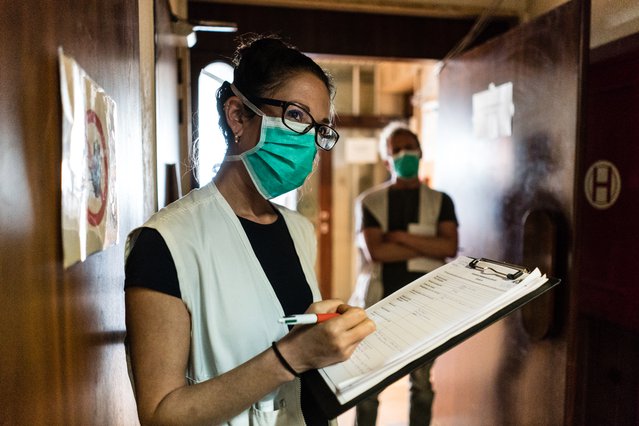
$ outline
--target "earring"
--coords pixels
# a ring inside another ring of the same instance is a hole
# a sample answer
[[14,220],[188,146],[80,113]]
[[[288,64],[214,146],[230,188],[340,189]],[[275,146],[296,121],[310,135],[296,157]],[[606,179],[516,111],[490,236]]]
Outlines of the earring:
[[235,135],[234,138],[235,144],[239,144],[240,140],[240,136],[239,135]]

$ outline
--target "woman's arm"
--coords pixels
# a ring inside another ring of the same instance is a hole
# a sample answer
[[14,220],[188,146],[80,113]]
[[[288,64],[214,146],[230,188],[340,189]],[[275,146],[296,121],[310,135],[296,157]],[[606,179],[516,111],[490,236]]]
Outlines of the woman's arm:
[[185,375],[190,347],[190,319],[188,311],[180,299],[147,289],[137,287],[128,289],[126,293],[127,329],[130,346],[139,416],[142,424],[218,424],[238,414],[279,385],[292,379],[292,375],[283,368],[272,351],[265,351],[242,366],[215,379],[187,387]]
[[[133,287],[126,291],[127,331],[129,340],[139,416],[142,424],[168,425],[173,424],[219,424],[237,415],[282,384],[295,378],[279,361],[271,347],[238,367],[220,376],[195,385],[187,386],[185,375],[190,347],[190,320],[188,311],[180,299],[145,288]],[[297,327],[278,343],[278,347],[291,366],[299,373],[347,359],[360,341],[374,330],[374,324],[361,309],[351,308],[336,301],[323,301],[312,305],[308,312],[343,312],[340,317],[318,325]]]

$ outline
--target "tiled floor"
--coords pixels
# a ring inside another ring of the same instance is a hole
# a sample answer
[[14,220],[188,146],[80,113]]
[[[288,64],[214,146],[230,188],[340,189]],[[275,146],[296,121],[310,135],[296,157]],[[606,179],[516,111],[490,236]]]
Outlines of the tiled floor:
[[[404,426],[408,425],[408,404],[409,382],[408,377],[404,377],[387,388],[380,394],[380,406],[378,412],[378,417],[377,426]],[[354,424],[355,410],[352,409],[338,417],[339,426],[350,426]]]

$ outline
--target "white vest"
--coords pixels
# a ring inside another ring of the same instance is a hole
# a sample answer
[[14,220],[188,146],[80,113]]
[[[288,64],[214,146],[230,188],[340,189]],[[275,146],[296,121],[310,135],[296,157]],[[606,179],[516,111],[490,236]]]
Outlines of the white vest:
[[[411,233],[426,236],[436,236],[442,201],[442,193],[432,189],[425,185],[420,184],[418,222],[409,224],[407,231]],[[356,201],[356,231],[361,233],[362,221],[362,207],[366,208],[379,223],[383,232],[388,232],[388,192],[392,182],[388,181],[369,189],[361,194]],[[357,306],[368,307],[380,300],[383,296],[382,267],[380,263],[364,263],[356,284],[355,290],[349,302]],[[443,260],[426,257],[419,257],[407,260],[407,270],[413,272],[427,273],[444,264]],[[364,244],[363,237],[359,235],[357,244]]]
[[[158,230],[166,242],[175,264],[182,298],[191,316],[191,345],[187,376],[189,383],[198,383],[220,375],[236,367],[270,347],[271,343],[283,337],[288,331],[287,325],[277,323],[284,311],[254,252],[239,220],[214,183],[210,183],[175,202],[155,214],[144,226]],[[297,379],[282,386],[246,411],[229,421],[227,425],[304,425],[300,404],[300,383]],[[297,212],[278,206],[289,230],[307,281],[311,288],[314,300],[320,299],[314,268],[316,256],[316,240],[313,224]],[[127,257],[141,228],[137,228],[129,234],[125,251]]]

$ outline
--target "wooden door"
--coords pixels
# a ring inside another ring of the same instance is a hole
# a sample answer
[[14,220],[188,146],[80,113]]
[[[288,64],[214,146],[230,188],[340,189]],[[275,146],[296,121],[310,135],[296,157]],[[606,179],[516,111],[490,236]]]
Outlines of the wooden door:
[[[564,423],[567,357],[568,327],[568,291],[572,284],[569,257],[573,249],[571,230],[573,226],[575,157],[578,135],[580,92],[582,2],[573,1],[449,61],[440,74],[440,118],[433,184],[453,197],[460,223],[460,254],[527,264],[548,257],[552,259],[540,266],[551,269],[543,271],[563,279],[563,283],[547,300],[537,301],[531,317],[525,318],[519,310],[436,360],[433,376],[436,393],[433,421],[457,425],[559,425]],[[506,83],[512,83],[514,111],[511,136],[474,137],[472,99],[474,94]]]
[[588,90],[586,100],[586,138],[581,154],[576,190],[578,211],[577,234],[578,249],[576,256],[579,288],[577,325],[580,338],[576,346],[578,351],[575,389],[583,390],[577,393],[575,424],[597,425],[602,424],[639,425],[639,282],[633,271],[639,255],[639,221],[639,144],[639,48],[639,34],[602,46],[593,51],[588,74]]

